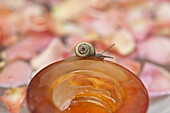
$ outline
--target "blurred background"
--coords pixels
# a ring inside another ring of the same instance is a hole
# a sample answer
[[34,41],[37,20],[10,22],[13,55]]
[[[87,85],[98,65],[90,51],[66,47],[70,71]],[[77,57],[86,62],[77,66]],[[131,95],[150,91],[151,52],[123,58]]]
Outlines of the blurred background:
[[115,45],[104,54],[114,57],[114,59],[106,59],[120,64],[127,68],[138,76],[142,80],[148,91],[150,102],[149,108],[147,113],[170,113],[170,86],[170,0],[0,0],[0,113],[29,113],[27,109],[25,98],[27,85],[36,72],[37,72],[45,66],[59,60],[67,58],[74,55],[74,48],[79,42],[88,41],[94,45],[97,53],[101,53],[114,43]]

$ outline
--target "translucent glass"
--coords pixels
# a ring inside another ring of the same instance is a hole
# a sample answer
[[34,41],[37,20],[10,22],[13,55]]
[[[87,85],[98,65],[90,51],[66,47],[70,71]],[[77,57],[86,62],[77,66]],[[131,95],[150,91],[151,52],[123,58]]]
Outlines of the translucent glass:
[[112,62],[107,61],[93,57],[85,58],[71,57],[71,58],[61,61],[52,64],[41,70],[32,80],[28,88],[27,95],[27,99],[29,110],[33,113],[94,113],[146,113],[148,106],[148,95],[146,90],[144,86],[140,80],[135,75],[125,68],[119,65]]

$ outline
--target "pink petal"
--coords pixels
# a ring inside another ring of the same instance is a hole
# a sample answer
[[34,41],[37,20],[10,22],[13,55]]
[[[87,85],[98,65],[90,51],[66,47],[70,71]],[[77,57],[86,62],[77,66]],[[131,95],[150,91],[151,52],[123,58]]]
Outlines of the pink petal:
[[2,46],[6,46],[8,47],[15,43],[16,41],[17,43],[18,38],[16,34],[18,33],[16,33],[18,30],[16,24],[17,22],[15,20],[19,21],[17,20],[19,20],[18,15],[16,16],[17,15],[12,12],[11,11],[8,6],[7,8],[6,5],[4,5],[2,6],[3,3],[1,3],[0,14],[0,44],[4,45]]
[[20,17],[21,22],[19,23],[21,23],[19,27],[20,27],[19,29],[23,31],[21,32],[37,32],[41,33],[43,32],[50,31],[51,29],[53,24],[51,24],[51,18],[42,5],[34,4],[30,3],[30,4],[24,7],[25,6],[21,7],[24,8],[19,10],[22,11],[18,13],[21,13],[21,19]]
[[18,41],[18,37],[16,36],[10,35],[12,36],[7,37],[9,38],[6,37],[3,42],[3,45],[6,46],[10,46],[14,44]]
[[1,99],[3,103],[7,106],[9,113],[20,113],[21,104],[24,99],[26,95],[26,87],[20,87],[22,88],[18,88],[10,89],[6,90],[3,96],[1,98],[0,96],[0,101]]
[[75,47],[78,43],[86,41],[86,39],[84,39],[80,36],[70,36],[67,40],[67,42],[66,42],[71,49],[74,50]]
[[156,36],[154,37],[152,37],[144,42],[138,45],[138,51],[137,49],[139,57],[148,59],[155,62],[162,64],[170,64],[170,39],[166,37]]
[[[127,13],[126,11],[126,17],[125,21],[127,22],[129,30],[131,30],[134,35],[135,39],[138,41],[140,41],[146,39],[149,34],[154,26],[154,24],[155,24],[151,18],[151,12],[149,8],[147,9],[143,6],[139,6],[141,7],[135,7],[131,9],[128,9]],[[145,4],[145,5],[149,7],[149,4]]]
[[110,20],[112,19],[106,16],[108,15],[101,15],[95,14],[95,13],[94,11],[91,15],[88,11],[88,14],[84,14],[84,16],[82,21],[82,25],[87,31],[94,32],[102,36],[107,36],[113,32],[115,31],[116,27],[115,28],[115,23],[114,23]]
[[138,62],[134,60],[130,59],[120,59],[116,61],[118,62],[117,63],[125,67],[135,74],[138,74],[140,70],[141,64]]
[[28,37],[25,39],[28,43],[31,47],[32,46],[33,49],[37,51],[43,51],[51,42],[54,38],[57,38],[53,36],[52,36],[47,33],[43,33],[39,34],[33,34]]
[[170,21],[163,21],[165,22],[157,23],[153,29],[152,28],[151,34],[154,35],[159,35],[166,36],[170,36],[170,31],[169,33],[170,29]]
[[139,41],[142,40],[146,39],[149,34],[154,27],[154,26],[151,20],[138,20],[135,24],[134,21],[132,26],[131,24],[132,32],[134,33],[135,39]]
[[112,36],[105,38],[103,38],[102,42],[105,46],[106,48],[104,49],[106,49],[112,45],[113,44],[115,44],[115,46],[110,49],[110,50],[115,52],[119,54],[119,55],[126,56],[130,54],[134,51],[136,46],[135,43],[133,36],[128,30],[124,29],[121,29],[115,32],[114,33]]
[[25,38],[19,42],[15,45],[11,47],[8,49],[7,50],[6,55],[6,59],[9,61],[17,60],[19,59],[28,60],[35,56],[37,53],[38,52],[44,50],[48,45],[54,37],[50,36],[46,34],[42,34],[40,35],[33,35],[29,37]]
[[159,4],[156,10],[156,15],[157,19],[159,22],[163,22],[170,21],[170,15],[169,11],[170,9],[170,5],[169,1],[165,1],[163,2],[159,2]]
[[146,87],[149,93],[149,96],[153,97],[157,96],[161,96],[170,94],[170,73],[166,70],[163,68],[150,63],[146,63],[144,66],[144,67],[141,73],[140,79],[142,80]]
[[62,59],[70,57],[70,54],[69,53],[63,44],[59,39],[53,39],[51,43],[49,45],[40,55],[36,57],[31,60],[31,65],[36,69],[43,68],[41,67],[47,66],[47,65],[59,60],[63,60]]
[[13,46],[7,49],[6,54],[6,60],[11,61],[18,60],[19,59],[28,60],[34,56],[36,55],[36,51],[31,47],[33,46],[30,46],[25,40],[21,42],[20,42]]
[[62,0],[35,0],[39,3],[46,4],[51,4],[52,5],[56,4],[60,2],[62,2]]
[[112,1],[110,0],[103,0],[105,1],[101,0],[92,0],[90,4],[91,7],[95,9],[102,10],[109,8],[109,7],[112,3]]
[[3,19],[1,16],[0,21],[0,32],[1,30],[0,35],[0,44],[4,45],[4,41],[9,39],[9,30],[7,22],[5,16]]
[[22,61],[17,61],[13,62],[9,64],[8,64],[5,66],[0,74],[0,87],[8,88],[11,87],[16,87],[22,85],[27,84],[28,81],[31,75],[32,70],[31,68],[26,62]]

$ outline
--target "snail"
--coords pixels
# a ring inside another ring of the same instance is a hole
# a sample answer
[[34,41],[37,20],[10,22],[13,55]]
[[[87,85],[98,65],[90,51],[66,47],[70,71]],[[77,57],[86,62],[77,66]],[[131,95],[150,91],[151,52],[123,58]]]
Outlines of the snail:
[[96,56],[94,57],[102,59],[107,58],[114,58],[110,56],[106,56],[102,55],[104,53],[114,46],[116,44],[112,44],[110,47],[100,54],[96,54],[95,51],[94,46],[90,43],[86,42],[82,42],[78,44],[75,48],[75,52],[76,56],[81,57],[85,57]]

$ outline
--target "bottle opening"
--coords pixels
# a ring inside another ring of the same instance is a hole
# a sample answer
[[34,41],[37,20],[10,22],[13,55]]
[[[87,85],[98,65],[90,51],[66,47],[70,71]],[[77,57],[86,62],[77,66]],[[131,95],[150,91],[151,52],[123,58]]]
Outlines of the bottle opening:
[[64,113],[112,113],[116,111],[116,109],[118,109],[122,102],[123,98],[123,91],[120,86],[118,82],[114,79],[105,74],[99,72],[87,70],[78,70],[64,75],[54,82],[54,83],[51,88],[52,90],[51,96],[54,104],[58,109]]

